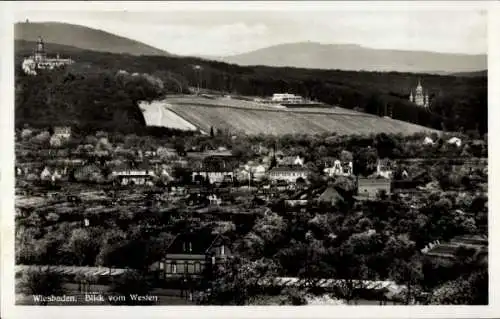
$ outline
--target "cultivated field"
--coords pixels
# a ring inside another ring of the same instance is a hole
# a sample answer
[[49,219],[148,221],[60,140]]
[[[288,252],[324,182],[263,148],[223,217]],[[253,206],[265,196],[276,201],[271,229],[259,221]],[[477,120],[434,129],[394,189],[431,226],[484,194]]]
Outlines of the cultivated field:
[[294,134],[312,134],[330,132],[341,134],[397,133],[410,134],[425,131],[435,131],[428,128],[405,122],[366,114],[340,108],[325,109],[321,108],[299,109],[278,109],[262,104],[239,100],[222,98],[212,99],[200,97],[186,97],[170,97],[164,103],[164,107],[168,109],[189,123],[197,127],[202,131],[209,132],[211,127],[215,129],[228,129],[232,132],[243,132],[247,134],[271,134],[275,135]]
[[148,126],[159,126],[166,127],[188,131],[195,130],[198,128],[173,112],[165,108],[165,102],[157,101],[153,101],[152,103],[142,102],[140,105],[145,121]]

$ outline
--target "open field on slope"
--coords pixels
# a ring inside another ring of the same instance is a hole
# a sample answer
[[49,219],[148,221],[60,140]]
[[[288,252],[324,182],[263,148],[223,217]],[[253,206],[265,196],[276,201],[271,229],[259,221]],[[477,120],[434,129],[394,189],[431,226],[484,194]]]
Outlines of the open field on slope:
[[145,121],[148,126],[158,126],[171,128],[183,130],[188,131],[193,130],[197,130],[197,127],[173,112],[169,110],[165,107],[165,102],[157,101],[150,102],[152,103],[142,102],[140,105]]
[[166,100],[165,106],[176,114],[205,132],[210,131],[211,126],[217,129],[228,129],[232,132],[244,132],[248,134],[272,134],[276,135],[291,134],[314,134],[328,132],[335,132],[342,135],[347,134],[393,133],[411,134],[424,131],[435,131],[428,128],[392,119],[384,118],[347,110],[352,113],[343,112],[344,109],[334,108],[327,110],[318,108],[305,111],[273,109],[269,107],[256,108],[252,107],[234,106],[236,100],[226,99],[207,99],[200,97],[179,97]]
[[183,105],[193,105],[214,106],[262,110],[276,110],[292,112],[321,112],[347,114],[354,114],[366,116],[366,114],[339,107],[333,107],[329,108],[321,107],[303,107],[287,108],[284,106],[280,106],[238,99],[236,98],[208,98],[200,96],[182,96],[179,95],[166,98],[168,104]]

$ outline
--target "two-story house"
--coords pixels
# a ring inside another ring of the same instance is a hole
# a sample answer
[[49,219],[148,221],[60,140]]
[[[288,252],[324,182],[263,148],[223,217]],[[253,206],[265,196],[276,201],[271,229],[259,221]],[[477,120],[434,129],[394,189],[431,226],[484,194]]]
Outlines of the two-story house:
[[143,163],[133,167],[125,164],[119,165],[112,170],[112,176],[122,185],[141,185],[150,184],[151,180],[155,175],[153,170],[150,169],[148,165]]
[[166,256],[152,267],[157,270],[162,278],[196,277],[209,276],[213,267],[221,263],[231,254],[227,238],[217,234],[213,234],[208,231],[194,231],[177,235],[167,249]]
[[309,169],[299,166],[281,166],[273,168],[269,172],[269,178],[272,182],[285,181],[291,183],[295,183],[301,179],[307,181],[309,173]]
[[379,159],[377,162],[376,175],[387,179],[391,179],[393,175],[393,166],[392,162],[388,159]]
[[192,174],[192,178],[193,182],[209,182],[210,184],[226,182],[233,182],[234,178],[234,172],[232,163],[224,159],[218,158],[205,158],[200,167],[193,170]]
[[64,126],[62,127],[54,127],[53,132],[54,130],[53,136],[58,137],[56,138],[69,139],[71,136],[71,127]]

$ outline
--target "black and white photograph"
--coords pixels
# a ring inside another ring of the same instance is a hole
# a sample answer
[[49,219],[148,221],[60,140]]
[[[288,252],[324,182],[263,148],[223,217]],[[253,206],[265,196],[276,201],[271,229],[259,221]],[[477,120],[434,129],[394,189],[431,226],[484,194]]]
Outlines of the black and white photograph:
[[449,7],[390,7],[337,9],[332,2],[326,7],[274,3],[272,10],[243,1],[238,4],[201,9],[171,9],[160,2],[118,10],[81,9],[78,3],[56,10],[12,4],[14,62],[12,122],[14,145],[13,262],[16,306],[357,306],[489,305],[488,208],[488,37],[488,8],[474,7],[459,10]]

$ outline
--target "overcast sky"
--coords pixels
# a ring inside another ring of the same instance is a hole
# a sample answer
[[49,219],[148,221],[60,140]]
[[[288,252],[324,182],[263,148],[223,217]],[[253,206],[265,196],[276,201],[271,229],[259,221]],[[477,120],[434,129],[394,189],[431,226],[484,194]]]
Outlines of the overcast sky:
[[285,10],[260,11],[151,11],[151,6],[145,6],[144,11],[113,12],[69,11],[16,11],[15,21],[54,21],[72,23],[92,27],[140,41],[175,54],[186,55],[228,55],[242,53],[261,48],[282,43],[310,41],[331,44],[351,43],[374,48],[379,48],[477,54],[487,52],[487,15],[484,11],[476,10],[459,11],[427,10],[412,8],[387,11],[352,11],[311,8],[307,11],[289,11]]

